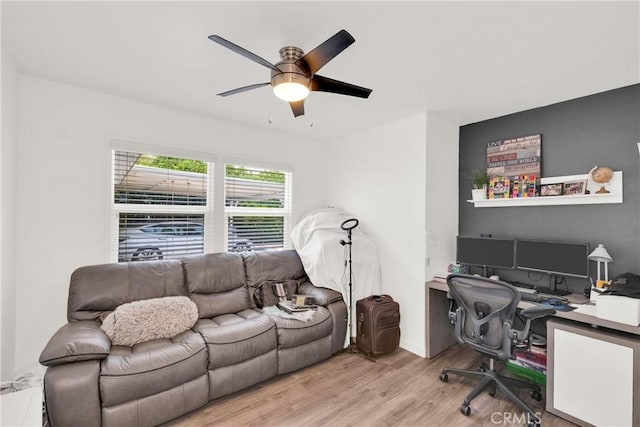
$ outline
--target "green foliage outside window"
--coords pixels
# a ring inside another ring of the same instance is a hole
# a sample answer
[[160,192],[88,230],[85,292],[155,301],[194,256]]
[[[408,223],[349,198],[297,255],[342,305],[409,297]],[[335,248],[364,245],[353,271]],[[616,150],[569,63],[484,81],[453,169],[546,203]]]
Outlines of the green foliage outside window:
[[200,173],[205,174],[207,173],[207,163],[202,161],[182,158],[176,158],[163,156],[159,156],[143,154],[138,160],[137,163],[139,165],[165,169],[183,171]]
[[235,166],[231,165],[226,165],[226,177],[232,177],[249,179],[257,181],[262,181],[278,183],[285,183],[285,174],[281,172],[277,171],[262,171],[248,170],[242,167]]
[[[202,161],[189,159],[143,154],[137,161],[137,165],[174,170],[201,173],[207,173],[207,163]],[[277,183],[285,183],[285,174],[278,171],[262,171],[248,170],[245,168],[232,165],[226,165],[226,176],[231,177],[249,179],[256,181],[261,181]]]

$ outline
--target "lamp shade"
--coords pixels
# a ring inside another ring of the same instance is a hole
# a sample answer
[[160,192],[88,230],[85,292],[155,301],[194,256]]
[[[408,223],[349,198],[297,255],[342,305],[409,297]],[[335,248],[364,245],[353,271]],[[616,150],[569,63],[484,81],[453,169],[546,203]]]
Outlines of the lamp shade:
[[613,261],[613,260],[606,249],[603,244],[599,244],[597,248],[588,256],[589,259],[593,261],[604,262],[609,262]]

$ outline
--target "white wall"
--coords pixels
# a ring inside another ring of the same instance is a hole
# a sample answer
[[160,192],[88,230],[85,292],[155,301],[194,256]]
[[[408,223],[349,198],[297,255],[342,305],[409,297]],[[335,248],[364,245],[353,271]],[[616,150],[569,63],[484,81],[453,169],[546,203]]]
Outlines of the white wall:
[[0,217],[0,276],[1,326],[0,379],[5,382],[14,378],[14,359],[16,308],[15,310],[16,294],[15,243],[15,212],[16,190],[15,179],[17,154],[18,100],[18,72],[12,59],[3,48],[2,55],[1,119],[2,123],[0,154],[0,198],[1,202]]
[[424,298],[425,250],[424,226],[425,222],[426,114],[419,114],[328,143],[327,150],[327,181],[326,185],[329,204],[342,208],[359,219],[361,229],[377,243],[382,273],[382,290],[399,302],[401,313],[401,347],[420,355],[425,356]]
[[448,265],[455,262],[456,252],[456,237],[458,233],[458,202],[459,126],[432,113],[428,113],[427,118],[426,180],[426,209],[425,224],[427,244],[427,249],[425,267],[425,277],[428,281],[436,274],[446,274]]
[[19,88],[19,134],[17,182],[16,238],[17,266],[17,339],[15,356],[17,368],[34,364],[46,342],[56,329],[66,322],[66,306],[69,278],[72,271],[78,266],[109,262],[108,243],[109,210],[108,145],[110,139],[116,138],[190,150],[227,154],[237,157],[294,166],[293,193],[293,221],[308,211],[325,204],[324,171],[324,146],[318,142],[224,122],[52,82],[21,74]]

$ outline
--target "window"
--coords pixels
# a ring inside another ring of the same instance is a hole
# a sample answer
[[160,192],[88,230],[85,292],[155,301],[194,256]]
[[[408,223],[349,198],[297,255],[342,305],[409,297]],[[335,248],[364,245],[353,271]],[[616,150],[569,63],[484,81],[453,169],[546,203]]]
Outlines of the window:
[[227,164],[225,168],[225,215],[226,219],[227,251],[235,252],[289,247],[288,239],[291,210],[291,184],[292,178],[290,172],[271,170]]
[[111,208],[111,260],[122,262],[162,259],[179,259],[188,255],[228,251],[237,252],[290,247],[289,230],[292,206],[291,199],[292,173],[279,166],[263,168],[243,166],[242,159],[219,163],[226,166],[215,170],[216,187],[214,187],[214,166],[218,159],[217,155],[150,146],[114,140],[111,153],[112,159],[110,204]]
[[205,252],[205,232],[211,216],[208,190],[211,164],[201,160],[124,151],[113,150],[113,219],[115,223],[111,230],[118,230],[117,261],[130,261],[178,258],[188,255]]

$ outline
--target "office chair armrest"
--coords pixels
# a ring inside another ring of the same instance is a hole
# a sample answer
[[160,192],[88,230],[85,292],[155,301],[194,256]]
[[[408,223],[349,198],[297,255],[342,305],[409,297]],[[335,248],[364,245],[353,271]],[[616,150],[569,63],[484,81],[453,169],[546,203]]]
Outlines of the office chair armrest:
[[547,316],[553,315],[557,312],[554,308],[543,306],[533,306],[522,310],[520,313],[522,317],[529,320],[536,319]]

